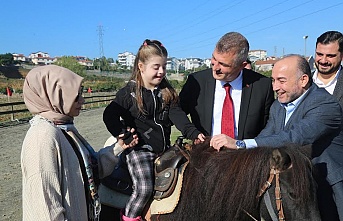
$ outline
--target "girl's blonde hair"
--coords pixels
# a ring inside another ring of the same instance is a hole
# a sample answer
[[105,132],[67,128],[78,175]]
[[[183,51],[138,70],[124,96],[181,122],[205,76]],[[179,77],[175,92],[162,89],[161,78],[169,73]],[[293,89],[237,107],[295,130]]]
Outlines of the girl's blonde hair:
[[[140,47],[136,56],[133,69],[133,72],[130,80],[136,81],[136,83],[133,89],[135,92],[136,96],[135,96],[137,104],[139,111],[143,114],[147,112],[144,109],[143,103],[142,92],[143,81],[141,75],[138,65],[139,62],[145,63],[147,61],[153,56],[158,56],[167,58],[168,54],[166,48],[162,44],[162,43],[156,40],[152,40],[146,39]],[[163,105],[169,104],[172,105],[178,103],[178,96],[174,88],[170,84],[166,78],[164,77],[159,86],[161,90],[163,102]]]

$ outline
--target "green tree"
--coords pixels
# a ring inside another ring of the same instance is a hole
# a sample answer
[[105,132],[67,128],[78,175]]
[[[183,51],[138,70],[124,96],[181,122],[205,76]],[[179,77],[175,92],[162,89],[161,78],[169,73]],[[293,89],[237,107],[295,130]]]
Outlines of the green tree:
[[110,63],[114,63],[114,59],[112,58],[107,58],[107,62]]
[[77,62],[76,58],[75,58],[71,56],[61,56],[63,57],[59,58],[58,59],[55,63],[56,65],[61,66],[67,68],[76,73],[82,76],[84,76],[87,74],[85,73],[86,67],[82,65]]
[[207,69],[209,68],[205,65],[207,64],[203,64],[203,65],[197,68],[195,68],[194,72],[195,72]]
[[271,77],[272,71],[271,70],[269,71],[262,71],[258,73],[261,73],[263,75],[267,77]]
[[4,54],[0,54],[0,65],[10,65],[14,63],[14,59],[12,54],[11,53],[8,53]]

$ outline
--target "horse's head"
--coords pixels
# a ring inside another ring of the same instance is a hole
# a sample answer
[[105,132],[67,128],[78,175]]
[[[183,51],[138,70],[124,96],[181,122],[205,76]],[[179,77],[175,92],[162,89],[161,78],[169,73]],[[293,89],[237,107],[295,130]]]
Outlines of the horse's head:
[[316,185],[312,176],[312,169],[310,159],[309,159],[311,147],[310,146],[302,147],[292,145],[290,146],[274,149],[271,154],[270,163],[270,176],[268,181],[272,185],[264,193],[260,193],[261,201],[260,207],[261,217],[265,220],[280,220],[283,218],[286,220],[321,220],[317,206],[316,195]]

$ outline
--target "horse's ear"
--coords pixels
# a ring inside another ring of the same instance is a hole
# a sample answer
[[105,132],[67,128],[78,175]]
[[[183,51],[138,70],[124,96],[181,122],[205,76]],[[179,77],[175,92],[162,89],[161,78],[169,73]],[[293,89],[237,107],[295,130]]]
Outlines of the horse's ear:
[[291,159],[290,157],[283,148],[279,148],[272,151],[272,155],[270,161],[271,168],[274,168],[278,170],[284,170],[288,169],[291,165]]

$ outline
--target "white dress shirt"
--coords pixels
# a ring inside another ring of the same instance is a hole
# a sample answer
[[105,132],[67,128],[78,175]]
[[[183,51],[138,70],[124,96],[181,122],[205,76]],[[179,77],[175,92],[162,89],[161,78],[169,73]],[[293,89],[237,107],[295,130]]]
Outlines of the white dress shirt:
[[238,127],[240,108],[241,104],[242,86],[242,82],[243,80],[242,75],[242,71],[241,71],[238,77],[233,81],[232,82],[228,82],[216,80],[215,90],[214,103],[213,109],[212,124],[212,130],[211,134],[212,136],[216,135],[221,134],[221,128],[222,110],[224,101],[226,94],[226,92],[224,86],[227,82],[231,85],[230,92],[233,102],[234,110],[234,117],[235,123],[234,127],[235,133],[235,137],[237,137],[238,133]]
[[325,88],[330,94],[333,94],[333,92],[335,88],[337,82],[338,76],[339,78],[340,71],[342,67],[340,67],[336,73],[334,78],[329,82],[325,85],[318,77],[318,70],[315,71],[312,78],[313,78],[313,82],[319,87],[321,88]]

